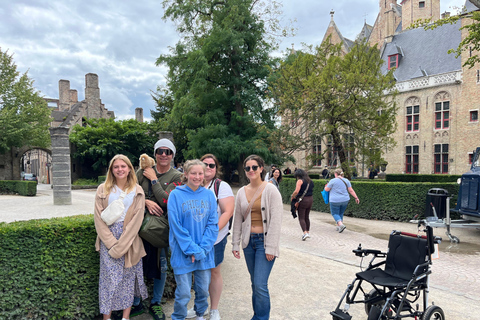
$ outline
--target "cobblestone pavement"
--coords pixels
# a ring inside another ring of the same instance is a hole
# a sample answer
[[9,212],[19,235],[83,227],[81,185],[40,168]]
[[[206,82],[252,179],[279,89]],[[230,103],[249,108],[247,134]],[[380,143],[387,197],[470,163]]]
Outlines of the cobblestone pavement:
[[[269,286],[272,304],[271,320],[294,319],[331,319],[329,312],[334,310],[347,284],[351,282],[359,270],[360,259],[351,252],[361,243],[364,248],[387,250],[388,236],[392,229],[416,233],[417,227],[413,224],[345,218],[346,230],[341,234],[337,233],[331,215],[327,213],[311,212],[311,238],[301,242],[301,230],[297,219],[293,220],[288,208],[285,204],[283,218],[280,256],[276,261],[270,277]],[[452,233],[460,237],[461,243],[452,245],[444,234],[445,229],[437,228],[434,233],[445,238],[440,247],[440,258],[433,263],[433,273],[430,279],[430,301],[443,308],[448,320],[467,320],[480,318],[473,307],[480,302],[480,231],[473,229],[453,229]],[[72,190],[72,206],[53,206],[53,200],[49,186],[39,185],[39,193],[36,197],[0,196],[0,221],[9,221],[92,213],[95,192],[91,190]],[[243,256],[239,261],[232,256],[230,243],[226,249],[222,272],[224,279],[224,289],[219,309],[223,320],[240,319],[248,319],[252,318],[250,280]],[[354,319],[367,319],[362,305],[355,305],[349,310]],[[168,319],[173,309],[173,299],[169,299],[164,307]],[[151,319],[150,315],[144,314],[134,318],[138,320]]]

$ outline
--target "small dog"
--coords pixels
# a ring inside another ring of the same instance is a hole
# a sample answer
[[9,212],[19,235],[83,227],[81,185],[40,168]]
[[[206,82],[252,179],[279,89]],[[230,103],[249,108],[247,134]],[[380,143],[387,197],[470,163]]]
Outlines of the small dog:
[[139,161],[140,168],[143,170],[149,167],[154,167],[155,165],[155,160],[146,154],[145,153],[140,156]]

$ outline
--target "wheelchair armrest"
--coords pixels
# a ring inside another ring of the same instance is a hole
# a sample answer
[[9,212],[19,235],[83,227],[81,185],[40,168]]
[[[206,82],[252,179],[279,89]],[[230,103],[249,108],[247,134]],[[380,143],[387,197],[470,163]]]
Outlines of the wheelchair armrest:
[[376,257],[385,257],[387,253],[383,253],[379,250],[367,249],[361,249],[361,247],[358,248],[351,251],[354,253],[355,253],[356,256],[363,257],[367,256],[370,254],[376,255],[374,256]]

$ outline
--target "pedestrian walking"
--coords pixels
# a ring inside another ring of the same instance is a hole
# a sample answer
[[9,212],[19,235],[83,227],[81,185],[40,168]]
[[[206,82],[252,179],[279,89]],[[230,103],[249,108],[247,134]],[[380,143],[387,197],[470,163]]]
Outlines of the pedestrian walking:
[[301,169],[297,169],[294,174],[294,176],[297,180],[296,183],[296,187],[291,196],[291,200],[296,200],[295,205],[297,209],[299,221],[301,228],[303,232],[301,240],[304,241],[308,238],[310,238],[310,222],[309,215],[311,208],[313,204],[313,195],[314,183],[310,178],[305,170]]
[[329,183],[324,187],[325,191],[329,191],[329,198],[330,210],[333,217],[337,225],[337,230],[340,234],[347,228],[343,223],[343,219],[344,213],[348,205],[350,198],[349,193],[354,197],[356,203],[359,205],[360,201],[358,197],[352,187],[350,181],[342,176],[343,172],[341,168],[337,168],[334,172],[335,178],[329,181]]
[[[143,276],[142,257],[146,255],[142,241],[138,235],[139,230],[143,221],[143,217],[145,202],[145,196],[142,188],[138,185],[133,166],[128,158],[123,155],[115,155],[110,162],[106,179],[97,189],[95,200],[94,221],[97,233],[96,250],[100,252],[99,301],[99,307],[104,320],[110,319],[113,310],[123,310],[122,316],[124,320],[130,318],[131,307],[135,296],[146,299],[148,295]],[[109,226],[102,218],[102,212],[113,202],[119,200],[124,205],[118,209],[120,216]]]
[[253,320],[264,320],[269,319],[271,306],[268,285],[268,279],[276,259],[279,255],[279,247],[283,209],[282,199],[279,190],[271,184],[264,181],[264,160],[256,155],[249,155],[244,162],[244,168],[249,184],[241,188],[237,193],[232,240],[233,247],[232,251],[235,258],[240,259],[240,245],[243,250],[252,285]]
[[197,320],[204,320],[203,316],[208,307],[209,288],[211,275],[211,269],[215,267],[215,253],[213,249],[218,233],[218,224],[217,203],[214,194],[203,186],[205,173],[205,165],[199,159],[187,161],[184,166],[185,173],[183,179],[184,185],[178,187],[171,192],[168,204],[170,233],[169,240],[171,251],[171,263],[174,273],[176,284],[174,308],[171,318],[175,320],[184,320],[188,312],[187,307],[191,297],[192,280],[194,275],[195,307]]
[[280,169],[278,168],[276,168],[272,170],[272,176],[269,180],[269,182],[276,186],[278,190],[280,190],[279,185],[282,179],[282,173]]

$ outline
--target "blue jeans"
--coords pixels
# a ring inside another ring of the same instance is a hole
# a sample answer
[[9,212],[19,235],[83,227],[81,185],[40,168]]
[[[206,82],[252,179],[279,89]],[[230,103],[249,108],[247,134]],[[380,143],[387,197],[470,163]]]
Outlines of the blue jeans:
[[[160,279],[154,279],[153,292],[153,296],[151,300],[151,304],[157,303],[161,303],[162,298],[163,296],[167,273],[167,261],[166,252],[167,248],[161,248],[159,257],[160,263],[160,268],[161,272],[160,275]],[[133,305],[137,307],[140,303],[140,297],[134,297]]]
[[269,262],[266,258],[264,244],[264,234],[251,234],[249,243],[247,247],[243,249],[246,263],[251,278],[252,288],[252,302],[254,313],[252,320],[264,320],[269,319],[270,309],[270,299],[268,287],[268,279],[274,264],[275,258]]
[[345,201],[347,202],[331,203],[333,202],[328,203],[330,204],[330,210],[335,222],[343,221],[343,219],[344,213],[348,205],[349,201]]
[[226,247],[228,235],[226,235],[220,242],[214,245],[215,261],[215,267],[217,267],[223,262],[224,258],[225,247]]
[[198,270],[184,274],[175,274],[175,278],[177,286],[175,292],[174,311],[171,316],[171,320],[184,320],[187,315],[187,305],[191,298],[192,276],[196,277],[193,286],[195,293],[194,308],[196,312],[197,316],[203,316],[208,307],[209,288],[211,276],[211,272],[208,268],[207,270]]

